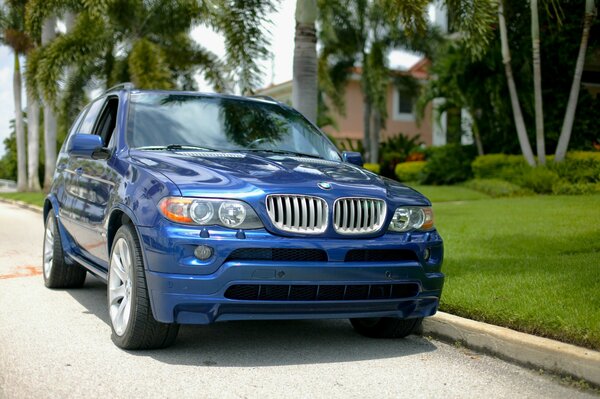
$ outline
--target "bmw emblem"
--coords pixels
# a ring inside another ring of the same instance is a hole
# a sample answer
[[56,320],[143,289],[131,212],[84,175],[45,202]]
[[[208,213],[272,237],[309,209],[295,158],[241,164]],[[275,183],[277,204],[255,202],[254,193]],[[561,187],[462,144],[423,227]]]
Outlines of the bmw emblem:
[[318,187],[324,190],[328,190],[332,188],[332,185],[330,183],[326,182],[320,182],[316,185],[318,185]]

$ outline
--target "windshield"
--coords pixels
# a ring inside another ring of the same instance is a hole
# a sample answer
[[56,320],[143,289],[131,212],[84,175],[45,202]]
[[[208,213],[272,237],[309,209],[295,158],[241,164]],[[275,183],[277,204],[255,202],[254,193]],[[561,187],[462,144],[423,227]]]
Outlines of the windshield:
[[146,93],[136,93],[131,95],[127,140],[130,147],[144,149],[181,149],[187,146],[208,150],[231,151],[252,151],[270,153],[289,153],[323,158],[329,160],[340,161],[340,156],[335,148],[320,131],[307,122],[301,114],[278,105],[261,102],[186,94]]

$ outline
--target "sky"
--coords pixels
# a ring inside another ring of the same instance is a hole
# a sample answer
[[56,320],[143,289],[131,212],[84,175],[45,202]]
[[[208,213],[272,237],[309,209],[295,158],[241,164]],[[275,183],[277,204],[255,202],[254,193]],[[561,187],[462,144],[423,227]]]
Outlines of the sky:
[[[272,83],[278,84],[292,79],[295,22],[294,17],[296,0],[282,0],[277,11],[268,18],[273,22],[268,27],[271,37],[271,43],[270,50],[273,55],[272,59],[259,62],[264,72],[263,86],[267,86]],[[0,46],[0,158],[4,153],[4,140],[9,134],[9,123],[14,117],[12,82],[13,56],[9,49],[4,46]],[[205,27],[197,27],[191,33],[193,38],[220,57],[224,56],[224,46],[223,39],[217,34]],[[419,56],[400,51],[396,51],[390,54],[390,66],[394,68],[406,69],[419,60]],[[198,82],[200,91],[212,91],[211,87],[199,78]],[[25,96],[22,95],[23,107],[25,107]]]

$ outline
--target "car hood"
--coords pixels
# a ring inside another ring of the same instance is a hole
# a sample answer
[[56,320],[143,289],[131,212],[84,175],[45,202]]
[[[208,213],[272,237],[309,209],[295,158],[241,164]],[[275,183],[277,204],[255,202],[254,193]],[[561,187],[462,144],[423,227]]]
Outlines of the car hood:
[[[392,180],[384,178],[352,164],[305,157],[274,155],[262,155],[237,152],[225,153],[193,151],[187,152],[147,151],[131,150],[130,154],[133,159],[150,169],[160,172],[177,185],[182,195],[195,197],[208,196],[229,197],[233,198],[262,197],[266,194],[303,194],[334,198],[349,196],[356,196],[393,199],[407,205],[429,205],[429,201],[419,193]],[[318,183],[329,183],[332,187],[326,190],[319,188]]]

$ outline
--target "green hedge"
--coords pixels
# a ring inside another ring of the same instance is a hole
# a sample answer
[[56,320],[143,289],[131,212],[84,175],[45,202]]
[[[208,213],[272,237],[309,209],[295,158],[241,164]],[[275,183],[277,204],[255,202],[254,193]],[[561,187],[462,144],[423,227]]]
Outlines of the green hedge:
[[398,180],[402,182],[412,182],[419,181],[424,168],[426,164],[426,161],[416,161],[412,162],[406,162],[397,164],[395,168],[395,174]]
[[433,147],[429,149],[430,152],[420,182],[421,184],[442,185],[450,185],[466,181],[473,176],[471,164],[477,154],[474,146],[465,146],[458,144],[449,144],[441,147]]
[[477,157],[472,163],[472,171],[476,179],[498,179],[506,181],[537,193],[548,194],[581,194],[597,192],[597,183],[600,183],[600,152],[583,152],[570,152],[562,162],[555,163],[551,155],[546,158],[546,166],[538,166],[532,169],[520,155],[491,154]]

